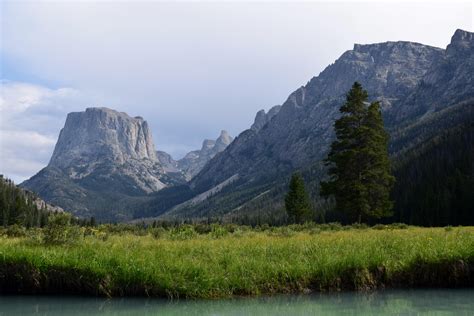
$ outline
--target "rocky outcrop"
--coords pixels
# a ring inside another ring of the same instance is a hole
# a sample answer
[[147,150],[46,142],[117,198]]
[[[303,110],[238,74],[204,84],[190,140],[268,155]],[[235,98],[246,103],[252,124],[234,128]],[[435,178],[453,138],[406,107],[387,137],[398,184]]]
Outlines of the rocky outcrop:
[[171,155],[163,151],[156,151],[156,156],[159,161],[165,172],[174,173],[180,173],[181,171],[178,166],[178,162],[177,161],[173,159]]
[[208,139],[204,140],[201,149],[199,150],[192,151],[187,154],[181,159],[177,161],[177,168],[184,174],[186,179],[189,180],[191,179],[202,170],[202,169],[215,155],[223,151],[234,139],[229,135],[227,131],[222,130],[220,136],[215,140],[210,140]]
[[140,117],[131,117],[126,114],[106,108],[89,108],[82,112],[76,112],[68,114],[64,127],[61,131],[51,159],[48,166],[30,179],[24,182],[22,186],[36,192],[46,201],[72,211],[76,214],[82,216],[94,216],[101,218],[102,212],[115,207],[118,213],[122,207],[119,201],[126,197],[135,196],[141,196],[158,191],[165,187],[181,181],[170,176],[158,160],[153,141],[147,122]]
[[68,114],[64,127],[61,131],[48,167],[60,169],[71,179],[82,179],[97,173],[105,173],[104,176],[109,177],[115,175],[126,176],[137,189],[147,193],[159,190],[166,186],[160,179],[165,171],[158,162],[151,134],[147,122],[140,117],[133,118],[124,113],[105,108],[89,108],[84,112],[74,112]]
[[397,107],[389,112],[390,117],[397,123],[402,123],[408,121],[412,121],[425,114],[437,111],[459,102],[474,98],[474,78],[472,74],[474,73],[474,33],[469,32],[458,29],[452,37],[451,41],[443,55],[433,64],[422,78],[419,83]]
[[271,108],[267,114],[263,109],[257,112],[254,122],[251,127],[252,130],[257,131],[258,131],[264,126],[280,111],[281,107],[281,105],[276,105]]

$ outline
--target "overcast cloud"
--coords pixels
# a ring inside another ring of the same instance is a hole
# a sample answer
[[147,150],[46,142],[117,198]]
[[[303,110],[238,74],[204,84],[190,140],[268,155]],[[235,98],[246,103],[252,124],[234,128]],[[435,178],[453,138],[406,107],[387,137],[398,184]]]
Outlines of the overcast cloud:
[[316,75],[356,43],[370,43],[391,40],[409,40],[445,48],[456,28],[473,31],[473,2],[417,3],[404,2],[400,3],[223,3],[101,2],[1,2],[1,80],[0,171],[18,182],[31,176],[47,164],[67,113],[93,106],[104,106],[145,118],[150,124],[157,149],[167,151],[178,158],[188,151],[200,147],[203,138],[216,138],[221,129],[226,129],[234,136],[250,126],[257,111],[283,102],[290,93]]

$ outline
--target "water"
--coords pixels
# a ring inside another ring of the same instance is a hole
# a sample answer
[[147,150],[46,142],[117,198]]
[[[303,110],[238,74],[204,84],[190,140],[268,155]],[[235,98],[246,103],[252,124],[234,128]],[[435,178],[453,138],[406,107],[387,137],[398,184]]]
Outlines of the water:
[[223,300],[187,300],[171,301],[162,299],[138,298],[107,299],[84,297],[26,296],[0,296],[0,316],[11,315],[85,315],[89,316],[100,315],[228,315],[340,315],[474,315],[474,289],[455,289],[431,290],[389,290],[370,293],[356,293],[352,292],[344,293],[297,296],[279,296],[252,298],[243,298]]

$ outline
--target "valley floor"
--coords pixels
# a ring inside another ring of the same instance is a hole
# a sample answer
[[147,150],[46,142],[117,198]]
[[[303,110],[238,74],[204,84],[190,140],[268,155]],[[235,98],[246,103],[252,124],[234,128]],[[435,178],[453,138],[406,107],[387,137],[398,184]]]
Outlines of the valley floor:
[[195,298],[216,298],[240,295],[253,295],[283,293],[304,293],[313,291],[368,290],[387,287],[449,287],[474,286],[474,227],[421,228],[417,227],[400,228],[392,227],[329,230],[316,226],[306,228],[282,227],[257,231],[238,227],[230,231],[213,229],[211,233],[199,234],[183,230],[176,231],[162,230],[150,231],[142,236],[128,232],[115,233],[92,229],[78,241],[72,244],[46,245],[37,241],[32,236],[14,237],[0,236],[0,293],[62,293],[113,296],[135,295]]

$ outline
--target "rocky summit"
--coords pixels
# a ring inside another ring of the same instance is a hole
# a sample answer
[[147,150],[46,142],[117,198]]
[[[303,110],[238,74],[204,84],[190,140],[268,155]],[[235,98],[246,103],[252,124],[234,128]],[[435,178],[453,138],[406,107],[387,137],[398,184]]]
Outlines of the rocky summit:
[[124,113],[105,108],[89,108],[84,112],[76,112],[68,114],[65,125],[61,132],[50,162],[48,166],[62,170],[70,179],[82,179],[98,172],[102,173],[107,169],[105,176],[121,175],[129,177],[136,189],[145,192],[151,192],[161,190],[165,185],[160,179],[164,172],[157,159],[151,134],[147,122],[140,117],[133,118]]
[[59,205],[80,215],[94,215],[114,205],[125,197],[134,196],[141,196],[160,190],[168,185],[179,183],[180,179],[169,176],[158,160],[149,128],[147,122],[140,117],[131,117],[124,113],[101,107],[102,108],[89,108],[82,112],[69,113],[48,166],[30,179],[24,182],[22,186],[36,192],[47,201]]

